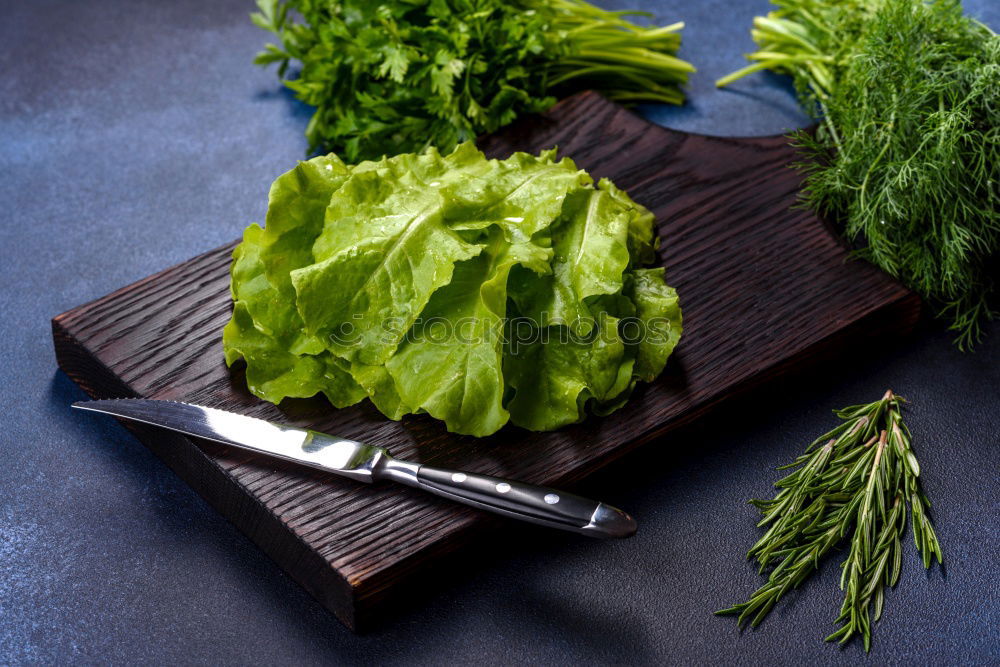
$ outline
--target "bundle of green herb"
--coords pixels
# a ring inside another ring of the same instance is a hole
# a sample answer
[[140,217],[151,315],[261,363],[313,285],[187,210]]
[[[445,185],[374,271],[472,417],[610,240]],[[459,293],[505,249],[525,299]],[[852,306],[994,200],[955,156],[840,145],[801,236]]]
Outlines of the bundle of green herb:
[[[580,0],[396,0],[376,3],[365,0],[257,0],[260,11],[251,16],[256,25],[276,35],[279,44],[268,44],[254,61],[259,64],[280,63],[278,74],[300,100],[317,108],[306,129],[311,151],[321,148],[337,152],[349,162],[433,147],[448,153],[459,143],[508,124],[523,113],[544,111],[555,103],[555,95],[591,88],[621,103],[654,102],[682,103],[683,95],[678,87],[695,68],[674,56],[680,44],[681,23],[663,27],[639,27],[623,17],[641,12],[607,12]],[[290,64],[297,63],[297,71],[290,76]]]
[[755,63],[718,81],[720,87],[759,69],[771,69],[792,75],[803,105],[821,121],[816,135],[800,132],[795,137],[806,152],[804,202],[820,213],[843,219],[848,238],[865,241],[859,253],[924,296],[952,325],[960,348],[968,348],[981,337],[983,324],[997,315],[992,306],[997,255],[1000,250],[1000,38],[984,25],[964,15],[957,0],[772,0],[780,10],[755,19],[752,35],[761,49],[747,56]]
[[554,150],[535,156],[517,152],[505,161],[488,160],[468,142],[444,158],[435,150],[347,166],[333,154],[303,162],[276,180],[271,189],[265,229],[251,224],[234,254],[232,270],[233,316],[222,334],[227,364],[245,358],[247,383],[252,393],[271,402],[323,393],[338,408],[368,398],[390,419],[421,411],[445,422],[450,431],[481,436],[491,434],[509,421],[532,430],[548,430],[582,420],[587,410],[604,415],[623,405],[638,380],[650,381],[661,372],[682,331],[676,292],[665,284],[663,268],[641,268],[654,258],[653,215],[605,179],[597,185],[568,159],[556,160]]
[[755,628],[784,594],[797,587],[817,569],[821,558],[850,534],[849,553],[842,565],[841,588],[847,591],[836,623],[843,623],[826,641],[839,640],[842,645],[858,634],[863,638],[866,651],[870,649],[872,623],[882,615],[885,587],[894,587],[900,576],[902,544],[909,506],[914,541],[927,569],[935,557],[942,563],[942,552],[927,513],[930,504],[919,485],[920,468],[911,447],[911,437],[900,416],[902,399],[888,390],[881,400],[869,404],[852,406],[835,412],[844,422],[812,443],[801,457],[781,468],[795,471],[774,484],[780,490],[773,499],[749,501],[764,515],[758,525],[769,529],[748,552],[748,558],[758,560],[761,572],[774,565],[767,582],[746,601],[715,613],[738,615],[739,626],[749,620]]

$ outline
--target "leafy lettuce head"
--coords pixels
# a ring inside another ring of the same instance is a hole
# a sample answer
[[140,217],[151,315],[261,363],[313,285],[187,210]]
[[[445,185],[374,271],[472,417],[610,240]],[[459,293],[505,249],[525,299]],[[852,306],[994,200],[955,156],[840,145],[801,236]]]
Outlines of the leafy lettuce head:
[[268,402],[323,393],[335,407],[345,407],[367,398],[390,419],[426,412],[455,432],[480,436],[492,434],[509,421],[532,430],[549,430],[584,419],[587,409],[603,416],[624,404],[637,380],[651,381],[661,372],[681,333],[681,315],[675,291],[664,283],[663,268],[640,268],[654,259],[653,215],[605,179],[597,185],[569,159],[556,160],[554,149],[535,156],[518,152],[504,161],[489,160],[469,142],[443,158],[435,149],[347,166],[333,154],[302,162],[272,184],[265,227],[250,225],[235,252],[232,273],[233,317],[222,332],[227,365],[244,358],[249,389]]

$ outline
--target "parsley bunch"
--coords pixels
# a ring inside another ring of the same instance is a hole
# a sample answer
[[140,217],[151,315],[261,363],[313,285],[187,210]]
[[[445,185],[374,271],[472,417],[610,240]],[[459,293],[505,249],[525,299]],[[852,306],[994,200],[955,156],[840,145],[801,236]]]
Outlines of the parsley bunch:
[[257,0],[260,11],[251,15],[253,22],[278,38],[254,59],[260,66],[279,62],[278,75],[300,100],[317,108],[305,131],[312,150],[335,151],[350,162],[434,147],[449,153],[457,144],[510,123],[519,115],[548,109],[559,95],[590,88],[622,103],[653,102],[683,103],[679,86],[695,68],[674,56],[680,44],[681,23],[663,27],[639,27],[623,17],[640,12],[610,12],[578,0],[394,0],[376,3],[369,0]]
[[996,316],[994,279],[1000,247],[1000,36],[964,14],[958,0],[772,0],[780,9],[755,20],[752,34],[760,49],[747,57],[755,63],[718,81],[720,86],[762,68],[791,74],[805,107],[821,121],[817,133],[795,135],[807,154],[804,200],[811,208],[842,220],[848,238],[864,242],[859,253],[918,292],[950,322],[960,348],[970,347],[981,337],[983,324]]

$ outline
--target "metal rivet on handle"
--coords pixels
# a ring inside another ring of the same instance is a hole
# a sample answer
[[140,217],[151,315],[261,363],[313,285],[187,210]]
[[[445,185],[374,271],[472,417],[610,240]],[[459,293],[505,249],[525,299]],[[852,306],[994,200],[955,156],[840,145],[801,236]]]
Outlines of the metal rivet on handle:
[[496,485],[496,490],[500,493],[508,493],[511,489],[511,485],[505,482],[501,482]]
[[544,496],[544,501],[548,504],[555,504],[559,502],[560,498],[557,494],[553,493],[549,493]]
[[467,480],[467,474],[460,472],[452,473],[452,481],[457,483],[461,483]]

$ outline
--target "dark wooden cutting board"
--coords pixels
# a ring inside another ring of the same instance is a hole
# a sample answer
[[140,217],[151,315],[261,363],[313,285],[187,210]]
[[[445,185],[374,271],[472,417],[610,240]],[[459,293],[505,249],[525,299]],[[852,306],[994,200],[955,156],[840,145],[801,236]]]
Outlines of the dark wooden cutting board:
[[[864,341],[905,332],[914,326],[920,307],[916,296],[866,263],[850,260],[848,251],[819,219],[804,210],[792,210],[801,177],[788,167],[795,154],[784,137],[733,139],[696,136],[657,127],[590,92],[565,100],[542,117],[532,117],[480,143],[490,156],[505,156],[515,149],[535,151],[555,145],[596,177],[608,176],[656,214],[668,280],[679,292],[684,315],[684,336],[661,379],[636,391],[624,410],[552,433],[536,434],[510,427],[485,440],[453,436],[425,415],[389,421],[367,403],[338,411],[319,399],[284,402],[280,408],[257,400],[246,391],[241,371],[229,371],[222,360],[221,331],[231,312],[228,270],[232,245],[219,248],[60,315],[52,323],[58,365],[93,398],[134,396],[188,401],[300,425],[384,446],[403,459],[556,486],[571,485],[625,452],[699,416],[722,401]],[[501,525],[503,521],[397,485],[368,486],[147,427],[129,425],[139,438],[352,629],[374,619],[400,583],[448,551],[467,543],[483,525]]]

